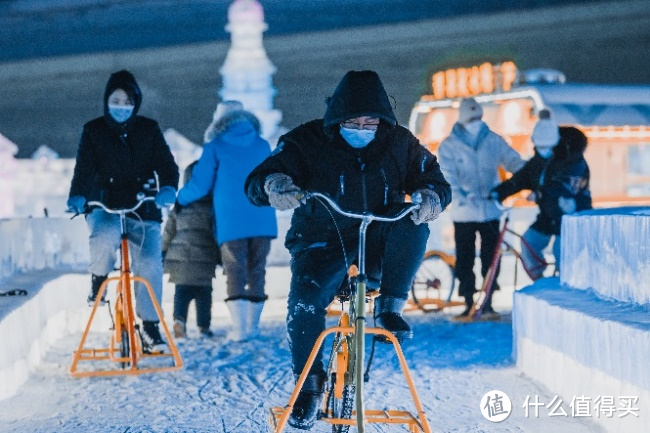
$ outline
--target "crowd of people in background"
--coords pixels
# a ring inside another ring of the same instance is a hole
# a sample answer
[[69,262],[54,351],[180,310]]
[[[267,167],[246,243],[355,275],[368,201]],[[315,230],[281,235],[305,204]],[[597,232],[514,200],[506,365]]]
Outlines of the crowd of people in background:
[[[375,71],[348,71],[327,101],[324,116],[297,127],[280,137],[274,151],[262,135],[259,120],[238,101],[221,101],[206,131],[201,158],[187,167],[180,192],[178,168],[156,122],[137,114],[143,97],[133,75],[123,70],[110,75],[104,94],[104,115],[85,124],[82,133],[68,201],[69,210],[85,215],[90,230],[91,280],[88,303],[94,303],[114,264],[120,237],[119,218],[87,203],[96,199],[110,208],[133,208],[140,191],[154,193],[154,204],[148,202],[126,220],[135,273],[151,283],[156,302],[161,300],[164,271],[175,285],[173,336],[186,338],[190,302],[196,303],[196,322],[202,336],[211,337],[212,281],[218,266],[225,274],[232,329],[227,338],[235,342],[255,338],[266,297],[265,283],[266,263],[272,241],[278,234],[276,211],[294,211],[285,244],[291,255],[291,280],[288,299],[287,327],[294,375],[300,375],[318,335],[325,329],[326,309],[346,279],[347,271],[357,255],[359,220],[333,215],[322,204],[304,199],[310,190],[327,194],[349,211],[388,214],[411,196],[419,198],[420,206],[409,219],[370,225],[367,236],[367,275],[380,283],[380,296],[375,304],[375,325],[393,333],[401,341],[412,338],[412,330],[402,315],[412,281],[424,254],[429,233],[429,224],[449,206],[454,228],[458,293],[467,306],[459,317],[468,316],[477,290],[474,272],[477,232],[480,238],[481,275],[486,274],[498,242],[502,200],[524,189],[533,191],[528,198],[539,206],[538,218],[524,234],[523,261],[534,280],[544,274],[543,251],[555,237],[553,250],[558,267],[562,216],[590,208],[589,169],[583,155],[588,142],[584,134],[574,127],[558,127],[551,113],[542,109],[532,135],[536,154],[527,162],[482,120],[483,110],[473,97],[460,100],[459,119],[434,156],[409,130],[399,125],[384,86]],[[295,403],[289,423],[296,428],[309,429],[315,420],[326,378],[320,352]],[[160,351],[165,349],[152,299],[141,283],[135,284],[136,312],[143,325],[143,344]],[[498,317],[490,296],[484,304],[484,317]],[[161,208],[173,205],[163,229]],[[500,175],[500,169],[514,174],[505,181]],[[491,294],[499,288],[495,279]]]

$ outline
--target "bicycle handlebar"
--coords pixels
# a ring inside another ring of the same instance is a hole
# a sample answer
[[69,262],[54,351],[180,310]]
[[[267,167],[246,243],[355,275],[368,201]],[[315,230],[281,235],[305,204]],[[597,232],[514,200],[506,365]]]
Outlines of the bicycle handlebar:
[[129,209],[111,209],[99,201],[89,201],[86,206],[97,206],[101,208],[108,213],[121,215],[125,215],[132,212],[136,211],[144,202],[150,201],[154,201],[156,197],[148,196],[149,197],[139,198],[138,203],[133,207]]
[[402,218],[412,211],[419,208],[421,204],[413,203],[409,206],[408,206],[393,217],[381,216],[366,212],[367,213],[357,213],[346,211],[340,208],[336,202],[326,195],[318,192],[304,192],[304,198],[311,198],[315,197],[324,199],[337,213],[347,217],[371,221],[394,222]]

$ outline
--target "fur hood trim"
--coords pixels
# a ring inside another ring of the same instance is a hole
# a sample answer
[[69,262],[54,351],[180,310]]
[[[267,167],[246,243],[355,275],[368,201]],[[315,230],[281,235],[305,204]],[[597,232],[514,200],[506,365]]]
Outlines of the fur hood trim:
[[261,125],[259,119],[251,112],[244,110],[237,110],[228,113],[220,118],[212,121],[204,133],[204,144],[210,142],[218,135],[225,131],[234,124],[245,121],[251,123],[258,135],[261,135]]

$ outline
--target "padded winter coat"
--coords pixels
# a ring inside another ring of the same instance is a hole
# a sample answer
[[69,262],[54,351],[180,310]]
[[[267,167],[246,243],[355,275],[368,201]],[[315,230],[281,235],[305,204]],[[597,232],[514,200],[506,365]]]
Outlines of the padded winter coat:
[[178,192],[178,202],[184,206],[212,193],[214,211],[217,223],[216,234],[218,245],[234,240],[258,237],[277,238],[277,222],[274,208],[262,208],[252,205],[248,200],[244,191],[244,183],[249,173],[271,153],[270,144],[260,136],[260,125],[256,117],[251,113],[241,110],[229,113],[218,121],[214,126],[215,138],[204,145],[203,152],[189,182]]
[[499,166],[510,172],[515,172],[523,166],[524,162],[516,150],[509,146],[502,137],[490,130],[483,121],[482,126],[474,139],[459,122],[455,124],[449,136],[441,143],[438,153],[441,168],[447,181],[451,184],[454,198],[454,204],[450,210],[452,221],[457,222],[484,222],[500,218],[501,212],[493,201],[488,199],[490,191],[500,183],[499,172]]
[[[177,188],[179,179],[178,167],[158,125],[155,121],[145,117],[136,115],[141,102],[141,93],[132,75],[126,71],[121,71],[112,75],[107,84],[104,97],[104,116],[92,120],[84,125],[75,165],[69,196],[79,195],[85,197],[87,201],[95,200],[102,202],[110,208],[132,208],[137,202],[136,198],[139,192],[150,192],[146,195],[154,195],[156,173],[161,187],[166,186]],[[134,114],[130,119],[121,124],[116,123],[108,113],[108,97],[117,88],[125,89],[135,104]],[[137,213],[140,219],[161,222],[161,212],[153,202],[146,202],[138,209]],[[138,218],[134,215],[128,216],[132,218]]]
[[212,200],[208,197],[193,203],[181,209],[176,207],[170,212],[163,231],[162,240],[162,249],[164,257],[164,272],[170,274],[170,281],[176,284],[204,286],[210,286],[217,265],[221,264],[219,249],[213,236],[214,212],[212,205]]
[[[356,212],[367,211],[377,214],[389,214],[396,206],[405,201],[405,195],[420,189],[431,188],[439,195],[443,209],[452,201],[450,187],[440,170],[436,157],[426,150],[406,128],[392,125],[382,120],[374,139],[364,148],[356,149],[347,144],[338,131],[337,127],[325,128],[322,119],[317,119],[300,126],[280,138],[279,143],[273,154],[255,169],[248,178],[245,187],[249,198],[255,205],[269,206],[268,197],[264,190],[264,183],[269,174],[280,173],[288,174],[301,190],[325,193],[331,197],[344,209]],[[290,249],[320,242],[339,242],[337,228],[345,238],[357,237],[359,221],[328,212],[325,206],[314,199],[295,209],[285,244]]]
[[[520,171],[494,189],[497,193],[500,201],[522,190],[530,190],[534,192],[539,211],[536,220],[531,227],[539,232],[550,235],[560,235],[563,212],[559,205],[560,197],[576,199],[576,211],[591,209],[592,205],[589,187],[590,174],[588,166],[583,156],[584,148],[579,145],[569,145],[563,149],[562,138],[560,144],[554,148],[554,153],[550,159],[544,159],[536,153]],[[564,126],[560,129],[562,137]]]

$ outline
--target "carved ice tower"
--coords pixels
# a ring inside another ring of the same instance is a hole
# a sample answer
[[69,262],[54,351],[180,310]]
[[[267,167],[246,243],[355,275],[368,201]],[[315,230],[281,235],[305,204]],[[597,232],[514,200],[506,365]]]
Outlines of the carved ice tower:
[[231,35],[231,46],[228,52],[224,63],[220,70],[223,86],[219,91],[220,100],[238,100],[244,105],[245,109],[254,113],[258,118],[262,126],[262,135],[274,145],[279,133],[279,126],[282,116],[281,111],[273,108],[273,98],[277,92],[272,83],[272,76],[277,70],[267,56],[263,46],[262,34],[268,27],[264,20],[264,12],[260,3],[255,0],[235,0],[228,9],[228,23],[225,28]]

